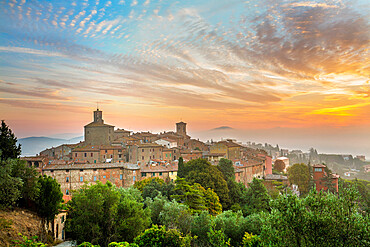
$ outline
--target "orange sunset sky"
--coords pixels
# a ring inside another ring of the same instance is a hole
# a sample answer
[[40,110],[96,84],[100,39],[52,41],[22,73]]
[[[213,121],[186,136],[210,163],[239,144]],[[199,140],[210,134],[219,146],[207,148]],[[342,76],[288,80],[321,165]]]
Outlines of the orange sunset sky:
[[113,1],[92,0],[76,1],[37,1],[13,0],[0,2],[0,115],[19,138],[31,136],[50,136],[63,133],[82,134],[84,125],[92,120],[92,113],[98,102],[106,123],[134,131],[147,130],[156,132],[174,129],[174,123],[181,120],[188,123],[188,132],[195,138],[208,139],[221,137],[208,130],[222,126],[231,126],[234,132],[225,134],[243,141],[267,142],[290,148],[300,148],[305,151],[310,147],[317,147],[319,152],[334,152],[370,155],[370,143],[369,24],[369,5],[367,1],[180,1],[121,0]]

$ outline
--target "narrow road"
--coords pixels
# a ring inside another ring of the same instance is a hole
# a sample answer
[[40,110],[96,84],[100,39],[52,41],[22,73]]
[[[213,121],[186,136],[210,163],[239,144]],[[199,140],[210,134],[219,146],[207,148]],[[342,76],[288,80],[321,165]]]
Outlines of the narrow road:
[[59,244],[54,247],[71,247],[76,246],[74,242],[75,241],[66,241],[64,242]]

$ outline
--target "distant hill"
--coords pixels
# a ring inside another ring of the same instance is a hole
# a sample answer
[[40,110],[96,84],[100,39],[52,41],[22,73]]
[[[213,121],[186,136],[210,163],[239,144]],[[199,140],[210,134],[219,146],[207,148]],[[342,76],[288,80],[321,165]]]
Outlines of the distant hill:
[[81,137],[76,137],[68,140],[64,139],[57,138],[43,137],[32,137],[22,138],[17,141],[21,144],[22,154],[22,156],[30,156],[35,155],[40,153],[40,151],[45,150],[45,149],[58,146],[62,144],[70,144],[77,143],[81,141],[83,141],[83,136],[79,136]]
[[225,130],[231,130],[234,128],[227,126],[222,126],[215,128],[210,130],[210,131]]

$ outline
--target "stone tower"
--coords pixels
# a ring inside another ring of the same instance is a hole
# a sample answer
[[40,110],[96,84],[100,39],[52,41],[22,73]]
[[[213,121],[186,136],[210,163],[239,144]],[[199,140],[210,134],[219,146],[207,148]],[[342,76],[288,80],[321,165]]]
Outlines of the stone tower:
[[95,112],[94,110],[94,122],[97,123],[104,123],[104,120],[102,118],[102,110],[101,112],[98,108]]
[[184,137],[186,137],[187,133],[186,135],[186,123],[185,123],[181,121],[182,122],[176,123],[176,133],[183,136]]
[[114,126],[106,124],[104,124],[104,120],[102,118],[102,113],[103,112],[98,109],[94,112],[94,121],[84,126],[84,136],[85,144],[88,145],[110,145],[110,144],[113,140]]

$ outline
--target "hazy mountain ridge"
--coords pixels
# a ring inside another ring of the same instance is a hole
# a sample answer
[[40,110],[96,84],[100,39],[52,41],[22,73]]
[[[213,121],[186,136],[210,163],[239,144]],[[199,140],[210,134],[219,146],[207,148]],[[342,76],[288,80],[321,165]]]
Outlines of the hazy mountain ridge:
[[70,144],[77,143],[81,141],[83,141],[83,136],[79,136],[71,139],[65,139],[46,137],[30,137],[18,139],[18,143],[21,144],[22,154],[20,155],[25,156],[27,156],[39,154],[42,150],[49,148],[58,146],[62,144]]

